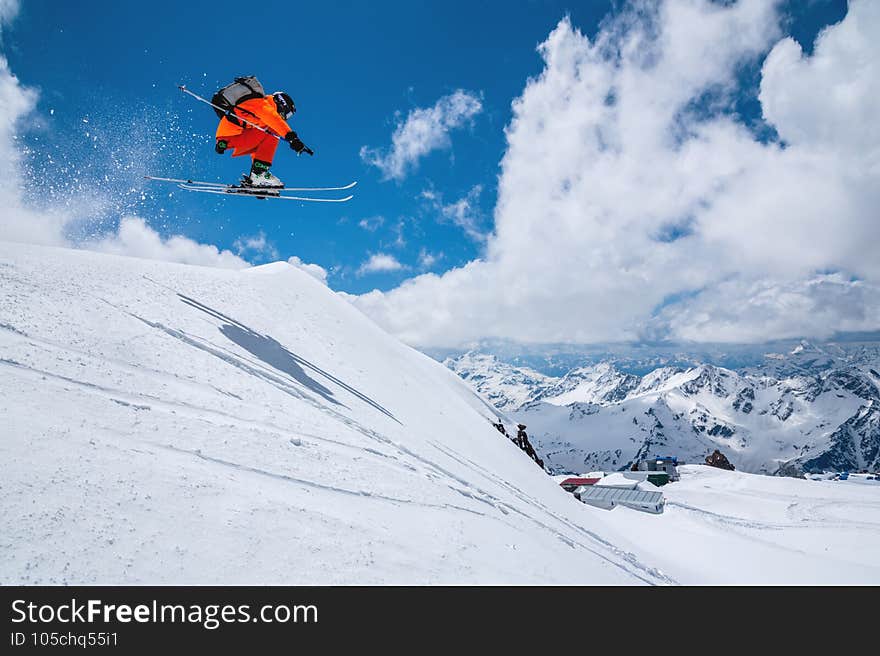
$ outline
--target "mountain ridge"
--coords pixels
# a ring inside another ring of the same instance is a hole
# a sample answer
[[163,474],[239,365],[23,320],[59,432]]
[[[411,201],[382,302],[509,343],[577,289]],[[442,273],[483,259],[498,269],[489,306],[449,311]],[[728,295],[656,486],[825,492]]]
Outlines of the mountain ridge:
[[[445,364],[472,384],[475,390],[522,423],[531,427],[532,440],[553,471],[562,472],[625,468],[646,455],[676,455],[689,462],[700,462],[717,447],[739,468],[756,473],[797,475],[829,468],[859,470],[880,470],[880,365],[880,350],[860,346],[851,351],[836,345],[824,348],[803,340],[788,353],[767,353],[764,367],[750,366],[738,371],[706,363],[691,367],[661,366],[641,376],[619,371],[612,361],[575,368],[560,377],[521,376],[515,367],[489,355],[472,353],[445,360]],[[508,387],[493,386],[495,368],[504,370]],[[619,420],[624,413],[631,419]]]

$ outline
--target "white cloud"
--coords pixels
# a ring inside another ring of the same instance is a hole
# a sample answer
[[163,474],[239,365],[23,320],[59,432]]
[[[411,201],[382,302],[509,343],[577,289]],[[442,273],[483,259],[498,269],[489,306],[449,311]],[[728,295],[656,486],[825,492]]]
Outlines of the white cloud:
[[470,239],[479,242],[487,241],[488,235],[481,227],[482,217],[478,202],[482,191],[482,185],[476,185],[462,198],[457,201],[448,204],[444,204],[442,195],[433,190],[424,190],[420,196],[427,201],[433,209],[439,213],[442,218],[461,228]]
[[799,44],[790,38],[779,41],[764,63],[760,98],[765,117],[776,126],[782,138],[794,144],[833,149],[855,155],[865,153],[865,143],[876,144],[880,141],[880,123],[877,119],[877,111],[880,106],[880,78],[877,74],[880,60],[880,44],[877,39],[880,26],[880,4],[867,0],[852,5],[850,18],[819,35],[813,56],[806,58]]
[[141,218],[133,217],[122,218],[117,232],[87,244],[88,249],[115,254],[182,263],[223,268],[244,268],[251,265],[228,250],[220,251],[216,246],[199,243],[182,236],[174,236],[164,239]]
[[279,258],[279,252],[271,242],[269,242],[264,232],[260,231],[257,235],[239,237],[233,244],[236,254],[243,257],[248,257],[253,260],[264,260],[274,261]]
[[[592,41],[563,20],[539,48],[546,67],[514,103],[500,179],[494,231],[486,242],[486,256],[441,275],[418,275],[389,292],[364,294],[354,302],[393,332],[416,345],[454,345],[485,337],[541,342],[595,342],[657,337],[739,341],[880,327],[878,319],[880,170],[880,49],[880,2],[853,1],[844,22],[826,29],[809,58],[789,38],[780,41],[776,3],[748,0],[723,5],[705,0],[637,2],[606,22]],[[760,98],[765,116],[786,143],[762,143],[731,113],[739,69],[770,52],[763,64]]]
[[359,268],[357,274],[360,276],[370,273],[399,271],[405,268],[393,255],[382,253],[371,254],[371,255]]
[[406,219],[400,218],[395,225],[393,229],[395,236],[393,244],[396,248],[404,248],[407,243],[404,233]]
[[316,264],[303,262],[299,257],[293,256],[288,259],[289,264],[304,271],[325,285],[327,282],[327,271],[322,267]]
[[12,21],[17,14],[20,6],[19,0],[0,0],[0,38],[2,38],[2,31],[3,25]]
[[423,248],[422,247],[418,258],[419,268],[426,270],[431,268],[444,257],[444,253],[440,252],[436,253],[432,253]]
[[666,324],[661,332],[671,332],[682,339],[696,341],[760,342],[766,339],[767,334],[794,336],[807,335],[818,338],[829,338],[837,331],[852,331],[873,330],[880,326],[880,287],[860,281],[852,281],[839,274],[823,274],[804,280],[781,282],[770,280],[745,281],[738,279],[722,282],[685,303],[671,305],[663,309],[658,324]]
[[[0,53],[0,161],[3,165],[0,177],[0,203],[4,209],[0,216],[0,225],[3,229],[2,234],[15,236],[31,232],[43,242],[51,242],[56,218],[35,222],[33,217],[29,215],[18,221],[13,221],[13,215],[23,211],[20,192],[22,181],[21,171],[22,160],[18,134],[22,120],[32,112],[36,104],[37,98],[36,92],[22,86],[9,68],[7,60]],[[9,4],[0,4],[0,27],[5,19]]]
[[468,123],[475,116],[482,111],[482,103],[480,97],[470,92],[460,89],[451,94],[440,98],[431,108],[417,108],[409,112],[405,120],[398,123],[392,135],[392,144],[387,152],[365,146],[360,151],[361,158],[367,163],[381,169],[384,179],[403,180],[411,169],[416,167],[420,159],[434,150],[448,148],[450,144],[449,132]]
[[384,217],[380,216],[375,216],[366,218],[360,220],[358,224],[361,228],[370,232],[374,232],[380,227],[384,224]]

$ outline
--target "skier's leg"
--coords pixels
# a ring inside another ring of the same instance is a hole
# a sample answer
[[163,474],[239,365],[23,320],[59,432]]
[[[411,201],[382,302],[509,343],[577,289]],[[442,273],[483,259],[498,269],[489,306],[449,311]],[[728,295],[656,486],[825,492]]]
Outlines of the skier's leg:
[[237,157],[254,153],[258,147],[263,136],[266,134],[256,129],[245,129],[239,134],[227,138],[227,148],[233,149],[232,157]]
[[266,133],[262,133],[262,139],[256,144],[252,159],[265,162],[271,166],[279,141],[274,137]]

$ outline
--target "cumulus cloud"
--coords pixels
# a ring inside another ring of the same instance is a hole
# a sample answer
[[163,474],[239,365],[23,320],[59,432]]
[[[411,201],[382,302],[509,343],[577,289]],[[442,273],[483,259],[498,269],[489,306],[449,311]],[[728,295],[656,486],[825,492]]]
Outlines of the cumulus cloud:
[[659,318],[669,331],[683,339],[694,341],[758,342],[766,340],[766,334],[796,336],[807,335],[819,338],[828,338],[838,331],[853,331],[872,330],[880,325],[880,287],[852,280],[837,273],[817,275],[809,279],[793,281],[754,280],[732,279],[696,295],[686,303],[676,303],[664,308]]
[[[880,327],[878,320],[880,169],[880,2],[852,1],[845,20],[824,30],[808,58],[791,39],[782,39],[777,4],[761,0],[720,3],[703,0],[634,2],[605,22],[592,40],[563,19],[539,48],[545,67],[514,103],[501,170],[494,228],[482,258],[442,274],[416,276],[388,293],[372,292],[354,300],[362,309],[409,342],[425,346],[456,345],[487,336],[529,342],[591,342],[651,338],[747,341]],[[743,65],[763,64],[759,98],[764,115],[782,141],[761,141],[732,111]]]
[[384,179],[402,180],[410,171],[416,167],[420,159],[432,151],[450,147],[449,132],[466,124],[482,111],[482,103],[480,97],[473,93],[460,89],[449,95],[440,98],[432,107],[413,109],[402,122],[398,123],[392,135],[392,145],[386,150],[372,148],[365,146],[361,148],[360,155],[365,162],[380,169]]
[[382,253],[371,254],[371,255],[358,269],[357,274],[360,276],[370,273],[399,271],[405,268],[393,255]]
[[121,221],[117,232],[87,244],[89,250],[94,250],[108,253],[197,265],[236,269],[250,266],[248,262],[227,250],[220,250],[213,245],[201,244],[183,236],[174,236],[164,239],[141,218],[133,217],[125,217]]
[[880,78],[877,74],[880,60],[880,45],[877,40],[880,11],[876,2],[862,0],[853,4],[849,18],[819,34],[813,55],[806,58],[799,43],[788,37],[777,44],[764,63],[760,97],[766,119],[777,127],[781,137],[790,143],[820,148],[829,148],[857,156],[866,152],[865,144],[880,144],[880,122],[876,119],[880,99]]
[[316,264],[303,262],[299,257],[293,256],[288,259],[289,264],[302,270],[310,275],[322,283],[326,285],[327,281],[327,271],[322,267]]
[[[0,177],[0,202],[5,210],[0,215],[0,225],[3,229],[2,234],[14,237],[32,232],[37,240],[43,243],[56,243],[55,236],[59,219],[55,217],[47,217],[43,220],[37,220],[24,210],[20,198],[22,157],[17,135],[23,119],[34,110],[37,99],[36,91],[23,87],[9,68],[7,60],[0,53],[0,160],[3,164],[3,173]],[[8,20],[11,15],[10,3],[0,4],[0,30],[4,20]],[[12,220],[15,213],[27,213],[22,226],[16,226]]]

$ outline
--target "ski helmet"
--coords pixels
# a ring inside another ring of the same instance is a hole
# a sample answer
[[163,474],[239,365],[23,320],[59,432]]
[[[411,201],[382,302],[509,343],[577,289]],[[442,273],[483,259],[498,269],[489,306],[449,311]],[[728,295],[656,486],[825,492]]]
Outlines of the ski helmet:
[[290,118],[297,111],[293,99],[285,92],[277,91],[272,94],[278,112],[285,120]]

